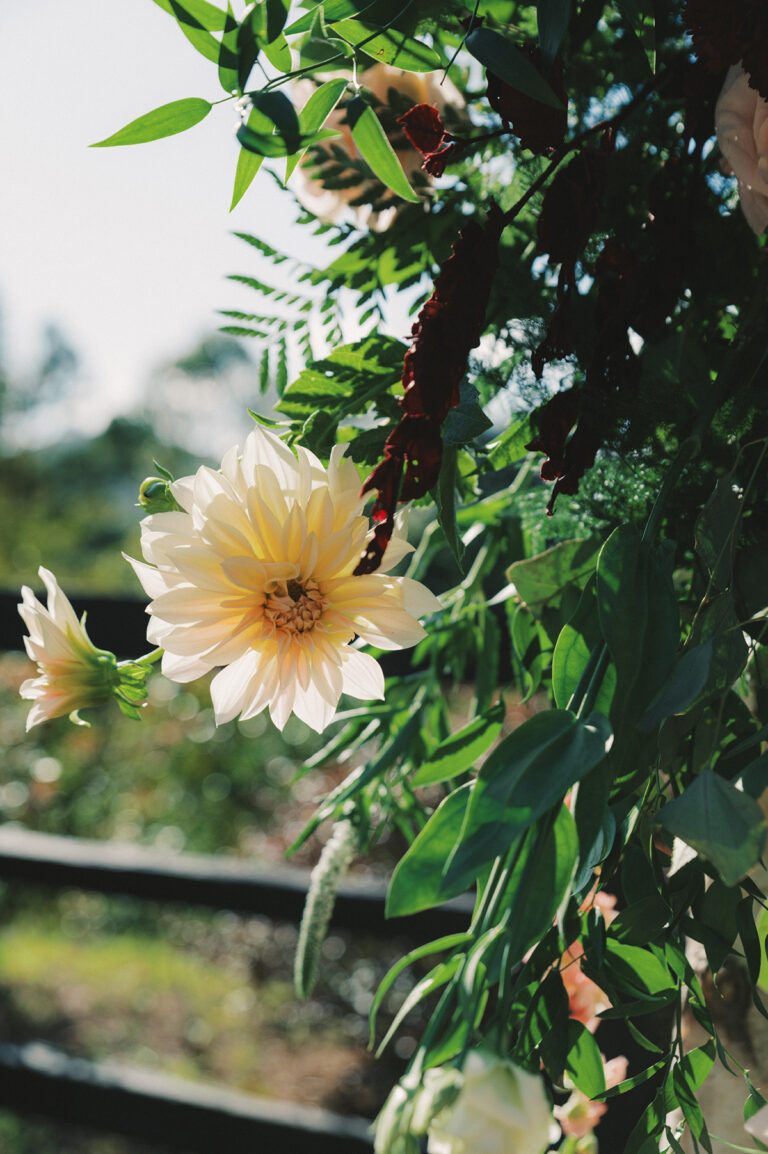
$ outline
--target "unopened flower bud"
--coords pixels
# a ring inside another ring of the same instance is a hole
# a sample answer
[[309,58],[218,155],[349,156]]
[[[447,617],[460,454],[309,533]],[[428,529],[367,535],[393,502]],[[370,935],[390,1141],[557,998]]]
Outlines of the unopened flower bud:
[[150,476],[143,481],[140,487],[137,504],[148,513],[152,514],[164,512],[179,511],[180,507],[173,496],[169,480],[160,477]]

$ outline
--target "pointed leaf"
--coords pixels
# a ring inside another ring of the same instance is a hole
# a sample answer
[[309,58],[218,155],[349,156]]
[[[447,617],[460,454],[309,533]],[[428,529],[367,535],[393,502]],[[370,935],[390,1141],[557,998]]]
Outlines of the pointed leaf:
[[230,3],[228,2],[225,27],[221,39],[218,64],[219,81],[223,90],[229,94],[241,91],[238,78],[239,68],[239,47],[238,43],[239,25],[235,17]]
[[[299,122],[302,133],[311,134],[321,129],[348,86],[346,79],[334,79],[328,81],[315,90],[299,113]],[[304,154],[304,149],[289,158],[287,162],[286,173],[286,181],[289,179]]]
[[358,96],[353,99],[347,107],[347,114],[354,141],[363,158],[378,178],[401,198],[412,202],[418,202],[419,198],[409,184],[401,165],[372,107],[366,103]]
[[[392,877],[387,897],[386,912],[388,917],[404,916],[437,904],[450,895],[443,894],[441,874],[443,866],[457,843],[470,795],[471,782],[452,793],[444,799],[396,867]],[[463,887],[459,886],[454,894],[461,893]]]
[[194,28],[210,31],[223,31],[226,25],[227,15],[221,9],[205,0],[153,0],[156,4],[168,13],[174,16],[178,23]]
[[346,41],[377,61],[410,72],[431,72],[439,69],[442,64],[440,56],[428,45],[393,28],[379,30],[377,25],[364,23],[357,20],[344,20],[333,23],[332,30],[340,35]]
[[708,680],[713,647],[711,638],[682,654],[673,668],[667,680],[651,702],[640,720],[639,727],[645,732],[650,732],[663,720],[670,716],[684,713],[696,700]]
[[530,60],[502,35],[489,28],[482,26],[474,29],[466,39],[465,45],[470,54],[489,70],[510,86],[539,102],[558,109],[562,109],[562,103]]
[[501,731],[506,709],[500,702],[485,714],[477,717],[468,725],[442,742],[422,765],[411,781],[411,786],[422,786],[444,782],[474,767],[477,760],[493,743]]
[[132,145],[152,141],[180,133],[194,126],[207,116],[212,106],[209,102],[199,98],[187,98],[168,103],[134,120],[104,140],[94,143],[89,147],[106,147]]
[[557,55],[569,25],[572,5],[572,0],[538,0],[537,7],[538,32],[539,44],[544,62],[547,66],[552,63]]

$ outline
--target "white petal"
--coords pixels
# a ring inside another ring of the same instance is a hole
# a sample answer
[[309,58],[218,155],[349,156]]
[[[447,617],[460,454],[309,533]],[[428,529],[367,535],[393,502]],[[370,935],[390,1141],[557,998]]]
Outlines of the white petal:
[[342,651],[342,675],[343,693],[365,700],[384,699],[384,676],[381,667],[373,657],[351,648],[345,647]]
[[258,655],[252,652],[247,652],[239,659],[220,671],[211,681],[211,697],[217,725],[230,721],[242,711],[250,690],[250,683],[258,668]]
[[179,683],[187,683],[197,679],[210,671],[211,665],[196,657],[176,655],[165,651],[162,658],[161,665],[162,672],[169,680]]
[[403,594],[403,606],[410,613],[418,617],[442,610],[442,605],[436,596],[422,583],[406,577],[395,578]]

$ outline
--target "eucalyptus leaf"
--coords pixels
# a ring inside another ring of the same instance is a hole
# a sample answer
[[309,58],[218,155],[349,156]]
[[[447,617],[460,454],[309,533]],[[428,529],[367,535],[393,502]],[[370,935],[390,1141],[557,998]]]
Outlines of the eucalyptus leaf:
[[668,678],[651,702],[640,720],[639,727],[648,733],[663,720],[673,714],[682,714],[694,703],[707,682],[712,656],[712,640],[710,639],[683,653],[677,661]]
[[134,120],[104,140],[94,143],[89,147],[107,147],[131,145],[148,142],[180,133],[194,126],[207,116],[212,106],[209,102],[200,98],[185,98],[165,104]]

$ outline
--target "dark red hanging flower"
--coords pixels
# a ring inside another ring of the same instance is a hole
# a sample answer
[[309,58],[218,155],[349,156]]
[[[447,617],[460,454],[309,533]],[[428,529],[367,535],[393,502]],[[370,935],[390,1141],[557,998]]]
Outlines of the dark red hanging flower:
[[545,70],[540,51],[537,47],[529,45],[519,49],[528,57],[561,102],[562,108],[556,108],[538,101],[508,84],[491,71],[487,72],[487,96],[491,106],[505,122],[511,125],[512,132],[519,138],[522,147],[536,154],[540,154],[556,147],[563,141],[567,128],[567,95],[563,80],[563,67],[561,61],[555,61],[549,69]]
[[[569,389],[555,395],[534,414],[533,420],[538,433],[525,447],[530,451],[546,453],[540,472],[542,479],[555,482],[547,507],[547,514],[552,516],[558,494],[575,495],[580,479],[593,464],[602,440],[593,419],[588,415],[579,415],[583,405],[583,398],[577,389]],[[576,423],[575,431],[568,437]]]
[[448,163],[453,163],[465,152],[469,141],[457,139],[445,129],[436,106],[418,103],[397,119],[409,141],[424,157],[422,168],[435,177],[442,176]]
[[412,330],[412,343],[405,355],[402,382],[405,391],[400,403],[404,415],[385,442],[384,458],[364,484],[363,492],[378,491],[372,514],[375,527],[374,536],[354,573],[358,575],[373,572],[380,564],[394,527],[394,518],[398,502],[425,496],[438,481],[442,457],[441,425],[449,410],[459,402],[459,387],[467,365],[470,350],[479,343],[491,288],[498,261],[498,247],[504,223],[503,212],[493,202],[484,225],[471,220],[460,233],[450,257],[444,262],[435,281],[433,294],[422,308]]

